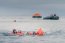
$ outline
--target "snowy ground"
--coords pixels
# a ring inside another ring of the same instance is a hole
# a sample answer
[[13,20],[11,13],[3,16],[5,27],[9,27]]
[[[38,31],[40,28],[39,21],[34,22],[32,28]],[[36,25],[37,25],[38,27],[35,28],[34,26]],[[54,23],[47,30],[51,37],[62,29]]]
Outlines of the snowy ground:
[[[39,19],[35,19],[27,17],[23,18],[25,17],[0,17],[0,32],[6,31],[10,31],[9,32],[13,30],[11,29],[15,29],[14,28],[18,30],[27,31],[35,31],[39,28],[42,28],[44,32],[46,32],[45,36],[20,36],[22,37],[16,36],[4,36],[0,35],[0,43],[65,43],[65,18],[60,18],[60,20],[47,20]],[[17,22],[12,22],[15,20],[17,20]]]

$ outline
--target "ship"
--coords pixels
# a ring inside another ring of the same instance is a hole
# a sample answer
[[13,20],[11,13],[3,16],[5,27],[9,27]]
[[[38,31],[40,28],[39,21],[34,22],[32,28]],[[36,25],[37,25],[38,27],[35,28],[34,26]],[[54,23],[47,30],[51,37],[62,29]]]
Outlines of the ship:
[[45,20],[59,20],[59,16],[56,16],[56,14],[55,14],[42,18]]
[[42,18],[41,14],[37,13],[33,14],[32,18]]

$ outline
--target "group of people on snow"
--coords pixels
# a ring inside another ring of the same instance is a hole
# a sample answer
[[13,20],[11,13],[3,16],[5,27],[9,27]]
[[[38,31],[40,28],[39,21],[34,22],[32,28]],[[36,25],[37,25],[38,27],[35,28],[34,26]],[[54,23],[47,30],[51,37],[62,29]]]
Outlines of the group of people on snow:
[[[34,32],[26,32],[26,35],[43,35],[45,33],[38,32],[32,31]],[[15,29],[13,29],[13,34],[22,35],[24,35],[24,32],[20,30],[18,31]]]

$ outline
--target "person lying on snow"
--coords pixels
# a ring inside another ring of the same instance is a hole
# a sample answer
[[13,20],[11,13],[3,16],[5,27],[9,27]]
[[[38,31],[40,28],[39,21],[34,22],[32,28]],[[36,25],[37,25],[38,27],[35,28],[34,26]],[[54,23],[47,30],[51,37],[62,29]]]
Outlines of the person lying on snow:
[[16,31],[16,29],[13,29],[13,34],[20,35],[24,35],[24,33],[20,30]]
[[20,29],[17,33],[17,35],[21,35],[20,36],[24,35],[24,31],[23,33]]

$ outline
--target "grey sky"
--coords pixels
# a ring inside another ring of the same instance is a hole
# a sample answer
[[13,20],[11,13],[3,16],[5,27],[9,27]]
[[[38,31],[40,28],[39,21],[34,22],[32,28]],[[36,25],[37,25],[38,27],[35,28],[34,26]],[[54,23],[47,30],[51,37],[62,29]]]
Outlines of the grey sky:
[[61,16],[65,16],[65,0],[0,0],[0,16],[24,16],[22,15],[26,16],[30,15],[30,16],[36,12],[39,12],[44,16],[56,13],[57,15]]

